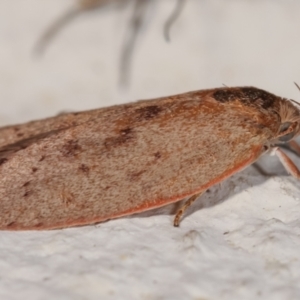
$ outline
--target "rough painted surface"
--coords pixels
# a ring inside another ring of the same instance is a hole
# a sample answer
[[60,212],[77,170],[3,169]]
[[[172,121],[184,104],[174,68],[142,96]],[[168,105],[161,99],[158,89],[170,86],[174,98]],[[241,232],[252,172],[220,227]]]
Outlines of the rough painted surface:
[[[119,219],[96,226],[46,232],[0,232],[0,293],[2,299],[40,298],[76,299],[181,299],[189,297],[193,299],[299,299],[299,246],[300,242],[299,205],[300,184],[288,175],[275,157],[265,157],[258,164],[216,187],[206,194],[202,202],[197,202],[179,228],[172,228],[174,206],[138,216]],[[41,8],[41,1],[1,1],[1,81],[0,98],[3,104],[0,114],[2,125],[16,123],[56,114],[61,111],[87,109],[129,100],[149,98],[222,85],[253,85],[293,99],[299,99],[299,93],[291,83],[299,79],[299,3],[266,1],[202,2],[191,5],[172,31],[172,44],[165,44],[160,36],[162,24],[172,5],[165,3],[156,17],[156,24],[150,26],[136,52],[137,57],[134,66],[133,86],[126,96],[117,95],[115,81],[117,77],[118,37],[122,38],[117,21],[122,18],[125,25],[126,18],[111,11],[102,24],[97,15],[80,19],[64,31],[51,47],[45,59],[32,62],[29,53],[37,35],[68,3],[61,1],[44,1],[47,9]],[[108,25],[118,33],[107,38],[103,29]],[[100,59],[99,52],[111,54],[110,58]],[[144,61],[143,55],[149,48],[151,52]],[[300,159],[292,155],[293,160],[300,166]],[[86,47],[86,42],[92,42],[92,46]]]

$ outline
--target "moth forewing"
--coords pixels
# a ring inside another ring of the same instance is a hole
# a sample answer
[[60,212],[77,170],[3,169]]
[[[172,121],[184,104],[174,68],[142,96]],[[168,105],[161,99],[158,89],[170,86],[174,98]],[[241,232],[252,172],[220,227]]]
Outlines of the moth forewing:
[[[299,110],[289,104],[289,113],[283,118],[280,114],[280,109],[286,100],[259,89],[250,87],[224,88],[193,92],[167,97],[79,113],[73,113],[0,129],[1,146],[0,153],[0,228],[13,230],[32,229],[48,229],[90,224],[159,207],[189,197],[188,201],[178,212],[173,224],[178,226],[185,209],[205,190],[238,172],[257,160],[277,138],[283,121],[287,122],[287,116],[292,116],[292,124],[297,123],[295,130],[299,130]],[[291,164],[281,150],[276,152],[282,161],[292,169]],[[286,135],[291,133],[289,126],[283,126]]]

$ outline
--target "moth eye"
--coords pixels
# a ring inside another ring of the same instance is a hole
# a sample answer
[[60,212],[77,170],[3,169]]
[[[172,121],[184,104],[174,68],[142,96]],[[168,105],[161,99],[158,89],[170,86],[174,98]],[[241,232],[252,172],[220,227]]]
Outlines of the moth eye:
[[288,130],[292,123],[290,122],[286,122],[282,124],[281,124],[279,132],[282,133]]
[[[290,126],[293,124],[290,122],[286,122],[282,124],[281,125],[279,132],[279,133],[283,134],[283,135],[279,137],[279,141],[283,142],[287,142],[292,139],[295,135],[295,131],[290,131]],[[288,133],[284,135],[284,132],[286,132]]]
[[295,133],[296,132],[291,132],[287,134],[280,137],[279,136],[279,141],[283,142],[287,142],[289,141],[294,137]]

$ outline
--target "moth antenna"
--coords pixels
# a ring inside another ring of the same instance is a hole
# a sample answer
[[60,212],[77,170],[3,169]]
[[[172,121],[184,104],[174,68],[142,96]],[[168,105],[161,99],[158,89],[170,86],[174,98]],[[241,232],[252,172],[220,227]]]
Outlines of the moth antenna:
[[180,15],[186,2],[186,0],[177,0],[177,2],[174,9],[169,17],[166,21],[165,23],[163,33],[164,31],[164,37],[167,42],[171,41],[170,40],[170,30],[173,25]]
[[294,83],[300,92],[300,88],[299,85],[295,82]]
[[[299,103],[296,101],[292,99],[289,99],[290,101],[294,103],[298,106],[300,106],[300,103]],[[294,83],[299,91],[300,91],[300,87],[295,81]]]
[[299,103],[296,101],[292,99],[289,99],[289,100],[299,106],[300,106],[300,103]]
[[134,8],[132,16],[129,25],[129,32],[126,39],[121,53],[120,66],[120,85],[124,87],[129,83],[129,77],[131,60],[134,48],[136,43],[137,37],[143,24],[143,21],[145,13],[145,9],[147,5],[150,0],[135,0]]

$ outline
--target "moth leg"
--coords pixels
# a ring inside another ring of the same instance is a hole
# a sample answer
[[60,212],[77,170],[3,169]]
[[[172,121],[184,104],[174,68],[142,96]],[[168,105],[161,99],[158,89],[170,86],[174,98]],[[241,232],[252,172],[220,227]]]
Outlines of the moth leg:
[[52,24],[50,26],[41,36],[38,40],[33,50],[36,55],[40,55],[43,54],[47,46],[57,34],[60,30],[65,25],[75,18],[80,12],[77,8],[76,6],[65,13],[61,16]]
[[290,141],[288,144],[292,150],[294,150],[299,156],[300,154],[300,147],[299,145],[296,141],[292,140],[294,141]]
[[35,55],[42,55],[47,47],[63,27],[69,23],[79,15],[83,12],[87,11],[92,10],[105,4],[109,0],[80,0],[78,4],[71,8],[62,15],[54,22],[46,30],[40,37],[36,43],[34,50]]
[[274,152],[277,156],[289,174],[290,174],[297,179],[300,179],[300,172],[298,168],[288,156],[279,148],[274,148]]
[[169,42],[170,40],[170,30],[172,26],[178,18],[186,2],[186,0],[177,0],[177,3],[174,9],[174,10],[165,23],[164,28],[164,34],[165,40]]
[[202,195],[205,191],[202,192],[197,194],[196,194],[190,197],[179,210],[178,210],[174,219],[174,225],[175,227],[179,227],[180,220],[183,214],[186,210],[187,208],[191,206],[196,199]]
[[120,86],[126,87],[128,85],[129,81],[131,61],[138,35],[144,23],[145,16],[146,10],[150,0],[135,0],[133,12],[129,24],[129,29],[125,38],[125,42],[123,48],[121,52],[120,65],[120,77],[119,82]]

